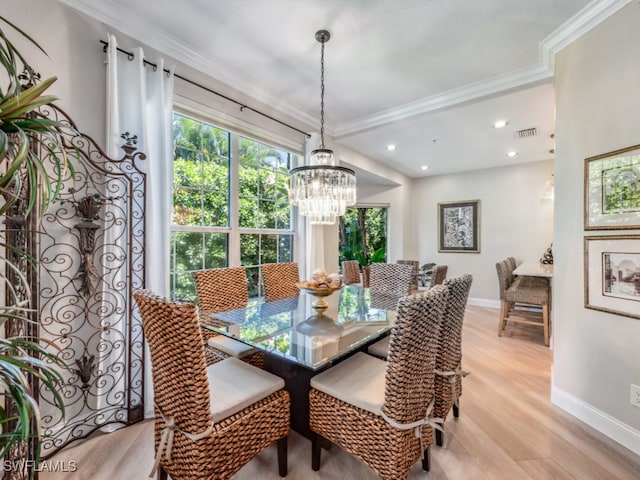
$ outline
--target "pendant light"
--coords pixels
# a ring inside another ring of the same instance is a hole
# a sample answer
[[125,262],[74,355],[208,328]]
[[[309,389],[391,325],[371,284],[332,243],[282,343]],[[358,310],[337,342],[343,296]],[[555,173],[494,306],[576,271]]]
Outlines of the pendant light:
[[321,115],[320,144],[319,148],[311,152],[309,165],[293,168],[290,173],[289,198],[291,204],[298,206],[300,214],[309,218],[311,224],[318,224],[325,225],[334,224],[338,216],[344,215],[346,207],[354,205],[356,201],[356,179],[354,171],[348,168],[336,165],[336,160],[332,150],[325,148],[324,139],[324,54],[325,43],[330,40],[330,33],[324,29],[315,33],[316,40],[321,43]]

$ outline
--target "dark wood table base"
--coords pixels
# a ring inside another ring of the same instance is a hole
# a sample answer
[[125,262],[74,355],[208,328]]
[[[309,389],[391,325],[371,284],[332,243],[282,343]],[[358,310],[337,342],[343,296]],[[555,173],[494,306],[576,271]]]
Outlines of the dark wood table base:
[[267,352],[265,356],[265,370],[282,378],[285,382],[285,388],[289,392],[291,399],[291,428],[307,438],[312,439],[313,433],[309,426],[309,395],[311,378],[334,365],[342,361],[360,351],[366,352],[369,345],[376,342],[386,334],[383,334],[359,348],[318,370],[312,370],[293,363],[289,360],[283,357],[276,355]]

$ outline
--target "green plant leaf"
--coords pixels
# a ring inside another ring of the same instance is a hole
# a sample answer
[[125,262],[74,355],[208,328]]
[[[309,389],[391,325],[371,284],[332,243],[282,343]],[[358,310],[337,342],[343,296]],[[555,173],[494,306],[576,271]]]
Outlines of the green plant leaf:
[[[56,97],[52,96],[41,96],[57,79],[57,77],[51,77],[41,82],[24,89],[9,97],[5,97],[0,103],[0,120],[9,117],[15,112],[15,110],[36,102],[37,97],[53,99],[40,104],[52,103],[51,102],[56,100]],[[34,107],[29,110],[37,108],[38,107]]]
[[386,261],[386,248],[383,247],[374,251],[370,258],[370,262],[373,263],[382,263]]

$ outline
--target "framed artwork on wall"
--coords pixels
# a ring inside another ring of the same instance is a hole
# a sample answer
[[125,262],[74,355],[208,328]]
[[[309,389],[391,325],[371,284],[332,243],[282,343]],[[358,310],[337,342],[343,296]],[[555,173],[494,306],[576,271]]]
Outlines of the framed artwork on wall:
[[453,252],[476,253],[480,253],[479,222],[480,218],[479,216],[480,200],[467,200],[469,201],[446,202],[438,203],[438,252]]
[[584,242],[585,307],[587,308],[640,319],[640,235],[621,235],[619,236],[586,236]]
[[640,229],[640,145],[633,146],[585,159],[584,187],[585,197],[585,230]]

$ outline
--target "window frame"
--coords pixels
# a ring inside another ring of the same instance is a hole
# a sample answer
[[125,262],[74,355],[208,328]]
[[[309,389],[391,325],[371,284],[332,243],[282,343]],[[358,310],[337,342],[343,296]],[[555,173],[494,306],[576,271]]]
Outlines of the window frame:
[[[240,227],[240,180],[239,176],[240,164],[240,137],[287,152],[290,156],[289,169],[294,168],[304,161],[304,145],[300,144],[298,149],[292,149],[289,142],[285,145],[275,134],[273,142],[266,138],[267,131],[260,131],[252,132],[250,128],[233,128],[228,123],[201,111],[174,104],[172,113],[180,115],[225,131],[229,133],[229,177],[228,226],[186,225],[177,225],[173,223],[173,214],[170,220],[170,234],[177,232],[221,233],[227,234],[227,267],[260,267],[260,265],[241,265],[241,235],[291,235],[292,261],[297,261],[300,241],[298,230],[298,220],[297,210],[290,205],[290,220],[288,229],[270,228]],[[173,154],[172,152],[171,177],[171,191],[172,199],[171,204],[173,207],[173,195],[175,184],[173,177]],[[170,274],[171,278],[191,271],[175,272],[173,262],[170,266]],[[175,294],[175,286],[169,293],[172,298]]]

